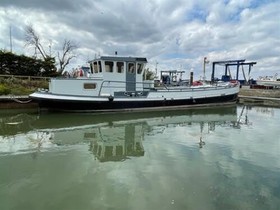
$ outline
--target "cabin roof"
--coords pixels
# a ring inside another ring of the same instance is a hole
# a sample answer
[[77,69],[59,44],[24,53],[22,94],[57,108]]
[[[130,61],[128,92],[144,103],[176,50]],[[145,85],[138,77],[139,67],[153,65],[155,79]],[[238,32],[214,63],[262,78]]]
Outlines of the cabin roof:
[[143,57],[127,57],[111,56],[101,56],[101,57],[90,61],[88,62],[92,62],[97,60],[112,61],[116,61],[131,62],[137,62],[135,61],[145,62],[146,64],[147,60],[147,59]]

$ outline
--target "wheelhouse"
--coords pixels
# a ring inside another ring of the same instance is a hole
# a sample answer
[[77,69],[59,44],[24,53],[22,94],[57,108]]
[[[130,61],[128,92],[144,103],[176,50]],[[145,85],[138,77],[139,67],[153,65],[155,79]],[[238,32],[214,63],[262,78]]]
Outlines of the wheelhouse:
[[117,57],[103,56],[93,60],[89,62],[90,64],[90,71],[93,77],[98,76],[102,77],[105,83],[109,81],[114,82],[117,88],[124,87],[126,89],[121,91],[133,92],[131,91],[143,90],[143,80],[144,68],[147,62],[147,58],[133,57]]

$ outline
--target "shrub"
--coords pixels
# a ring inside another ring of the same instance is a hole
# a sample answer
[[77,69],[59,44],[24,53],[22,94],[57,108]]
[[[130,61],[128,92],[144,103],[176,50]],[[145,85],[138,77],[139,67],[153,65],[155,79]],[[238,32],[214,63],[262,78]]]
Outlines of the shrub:
[[34,93],[34,89],[26,88],[22,86],[18,85],[16,85],[12,87],[10,91],[12,95],[28,95],[32,93],[33,91]]
[[27,95],[35,91],[39,88],[49,89],[48,88],[48,81],[46,80],[33,80],[23,79],[11,77],[9,78],[0,78],[0,95],[6,95],[10,94],[17,95]]
[[7,95],[11,93],[11,90],[4,84],[0,84],[0,95]]

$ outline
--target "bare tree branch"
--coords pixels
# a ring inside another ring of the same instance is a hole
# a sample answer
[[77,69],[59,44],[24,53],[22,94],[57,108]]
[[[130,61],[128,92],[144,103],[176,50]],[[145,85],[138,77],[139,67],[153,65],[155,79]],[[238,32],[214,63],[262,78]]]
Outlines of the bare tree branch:
[[48,57],[42,45],[41,44],[40,40],[40,36],[36,33],[32,25],[30,24],[31,25],[27,25],[25,29],[26,35],[25,33],[26,46],[31,46],[35,47],[35,55],[36,53],[37,49],[45,61],[47,57]]
[[72,59],[76,57],[76,54],[74,52],[76,48],[77,50],[77,44],[74,43],[70,40],[66,40],[65,38],[64,43],[62,49],[62,55],[61,57],[58,51],[58,55],[59,63],[60,67],[59,72],[63,72],[63,71],[68,64],[69,64]]
[[[26,32],[25,36],[26,46],[31,46],[35,48],[35,54],[36,56],[37,52],[41,55],[44,61],[49,61],[51,57],[51,49],[49,55],[48,55],[44,49],[43,45],[42,45],[40,36],[36,32],[32,25],[30,24],[26,26],[25,31]],[[77,44],[76,44],[70,40],[65,39],[62,47],[61,54],[59,52],[57,53],[58,57],[58,62],[59,68],[58,73],[62,73],[65,68],[76,55],[74,51],[78,48]]]

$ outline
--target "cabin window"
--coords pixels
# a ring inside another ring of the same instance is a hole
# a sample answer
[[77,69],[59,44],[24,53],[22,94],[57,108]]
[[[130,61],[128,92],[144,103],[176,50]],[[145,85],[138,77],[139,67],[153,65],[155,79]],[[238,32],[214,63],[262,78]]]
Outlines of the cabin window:
[[137,63],[137,74],[141,74],[143,69],[143,65],[144,67],[143,63]]
[[102,72],[102,66],[101,61],[98,61],[99,71],[100,72]]
[[127,72],[133,74],[135,71],[135,67],[134,63],[128,63],[128,67]]
[[84,89],[96,89],[96,85],[97,87],[96,83],[84,83]]
[[90,65],[90,73],[93,73],[94,72],[93,68],[93,64],[91,62]]
[[105,71],[108,72],[113,72],[113,69],[114,63],[110,61],[105,61]]
[[93,66],[94,70],[94,73],[98,73],[98,66],[97,62],[94,62]]
[[119,73],[123,73],[124,71],[124,63],[122,62],[117,62],[117,72]]

